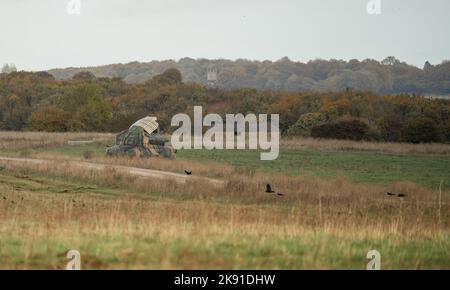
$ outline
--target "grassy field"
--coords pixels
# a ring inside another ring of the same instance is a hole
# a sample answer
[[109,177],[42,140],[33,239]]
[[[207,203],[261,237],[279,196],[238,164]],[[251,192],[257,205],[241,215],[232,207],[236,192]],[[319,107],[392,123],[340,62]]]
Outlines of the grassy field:
[[[87,135],[20,133],[10,135],[0,132],[0,156],[18,156],[56,160],[43,164],[29,164],[0,161],[0,268],[23,268],[65,269],[67,250],[80,250],[82,268],[93,269],[143,268],[158,269],[337,269],[345,268],[364,269],[367,262],[366,253],[374,248],[382,254],[382,269],[450,269],[450,193],[448,189],[450,165],[446,147],[433,148],[411,147],[405,152],[372,149],[391,146],[368,144],[363,151],[357,144],[345,144],[345,149],[336,149],[336,141],[322,141],[317,145],[308,141],[309,146],[298,146],[291,141],[283,147],[278,161],[261,163],[256,152],[206,151],[180,151],[176,160],[107,158],[103,155],[105,144],[111,141],[112,135],[92,134]],[[179,172],[191,169],[194,175],[216,177],[226,181],[226,186],[218,188],[203,181],[192,181],[182,185],[169,180],[155,180],[107,170],[102,172],[66,166],[62,160],[83,160],[94,163],[114,164]],[[79,146],[66,146],[67,140],[96,138],[95,144]],[[267,182],[286,195],[281,197],[263,192]],[[401,192],[408,195],[403,199],[387,196],[386,191]]]
[[[250,171],[260,171],[268,173],[286,174],[292,176],[314,176],[328,179],[333,178],[344,177],[355,182],[389,184],[401,181],[409,181],[428,188],[437,189],[441,183],[444,189],[450,188],[450,155],[422,154],[390,154],[375,152],[368,152],[316,150],[308,149],[281,149],[279,159],[272,161],[260,161],[258,151],[244,150],[246,151],[228,150],[179,150],[176,157],[181,160],[214,162],[227,164]],[[32,153],[44,153],[75,157],[83,157],[88,151],[90,156],[99,157],[104,155],[104,146],[100,144],[90,144],[92,145],[71,146],[67,145],[41,148],[32,151]]]
[[450,156],[428,155],[398,155],[362,152],[341,152],[337,151],[331,152],[316,151],[309,149],[305,150],[299,149],[281,149],[279,159],[274,161],[260,162],[258,151],[240,151],[226,150],[218,151],[196,150],[181,150],[178,158],[186,158],[192,160],[211,160],[226,163],[251,170],[262,170],[269,173],[277,173],[300,176],[315,176],[329,179],[342,176],[356,182],[363,182],[389,184],[400,181],[408,181],[432,188],[437,188],[442,180],[445,188],[450,188]]

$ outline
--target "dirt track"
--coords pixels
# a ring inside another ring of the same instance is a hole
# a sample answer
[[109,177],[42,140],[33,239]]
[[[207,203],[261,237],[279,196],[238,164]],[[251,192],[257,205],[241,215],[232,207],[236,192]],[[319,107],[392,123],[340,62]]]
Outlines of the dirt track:
[[216,179],[204,177],[192,176],[165,171],[124,166],[120,165],[101,164],[83,161],[58,160],[46,159],[23,158],[3,157],[0,156],[0,161],[23,163],[29,163],[42,164],[56,162],[64,162],[68,166],[74,166],[81,167],[93,170],[104,170],[107,168],[112,168],[120,172],[121,172],[142,177],[154,178],[163,179],[171,179],[177,182],[184,183],[188,180],[201,180],[210,182],[215,185],[220,186],[224,185],[224,181]]

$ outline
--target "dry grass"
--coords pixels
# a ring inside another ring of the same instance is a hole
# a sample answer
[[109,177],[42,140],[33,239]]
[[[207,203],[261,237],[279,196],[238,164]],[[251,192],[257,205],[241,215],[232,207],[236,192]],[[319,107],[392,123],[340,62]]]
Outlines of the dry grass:
[[[448,249],[450,242],[450,191],[427,189],[412,183],[399,182],[390,186],[354,183],[342,178],[329,180],[245,171],[229,165],[181,160],[112,158],[92,157],[89,162],[116,164],[180,172],[189,167],[197,175],[213,176],[225,180],[227,185],[218,188],[206,182],[196,181],[181,184],[167,180],[156,180],[133,176],[110,169],[99,171],[67,166],[59,160],[42,164],[0,162],[0,268],[64,268],[64,253],[71,248],[82,252],[82,265],[86,268],[225,268],[229,269],[240,268],[364,268],[366,251],[376,248],[382,253],[384,268],[450,268]],[[40,141],[39,134],[25,133],[36,144],[64,144],[67,139],[84,138],[92,135],[46,136],[57,140]],[[266,183],[271,183],[277,191],[284,193],[282,197],[264,192]],[[387,197],[386,191],[406,193],[407,198]],[[333,146],[331,142],[320,148],[328,151]],[[315,143],[307,139],[308,147]]]
[[[49,167],[29,168],[7,167],[8,172],[21,180],[37,183],[44,181],[29,174],[33,172],[46,172],[46,176],[67,177],[60,180],[70,180],[74,177],[83,184],[116,184],[120,180],[119,194],[89,192],[89,185],[81,192],[73,191],[69,185],[59,185],[59,193],[49,193],[46,189],[29,191],[22,186],[1,195],[8,200],[0,200],[0,238],[4,246],[0,248],[4,268],[64,268],[64,251],[75,248],[81,250],[84,268],[325,268],[364,268],[364,254],[374,246],[386,257],[385,268],[421,268],[448,267],[449,257],[441,249],[448,246],[448,192],[444,192],[444,200],[441,204],[443,216],[439,224],[437,195],[415,188],[413,192],[408,184],[398,184],[397,190],[408,190],[411,195],[403,201],[386,197],[382,188],[354,185],[341,180],[331,182],[273,177],[274,184],[288,195],[282,198],[262,193],[260,182],[268,176],[254,176],[246,180],[242,178],[223,189],[215,189],[204,184],[191,184],[182,187],[177,184],[115,175],[111,172],[99,173],[68,170],[62,171],[57,165]],[[424,252],[414,254],[408,253],[425,247],[425,251],[443,254],[444,262],[431,260]],[[16,248],[10,245],[18,242]],[[362,258],[355,262],[355,256]]]
[[363,151],[396,154],[425,154],[450,155],[450,144],[441,144],[437,143],[431,144],[422,144],[400,143],[378,142],[357,141],[341,140],[322,140],[310,138],[291,138],[287,139],[282,139],[280,145],[282,148],[297,149],[310,149],[315,150],[338,151]]
[[[417,228],[424,230],[440,229],[448,225],[448,212],[450,200],[450,191],[433,191],[410,183],[400,182],[388,187],[379,185],[363,184],[355,184],[343,178],[327,181],[318,178],[292,177],[259,173],[248,175],[238,170],[228,170],[225,186],[218,187],[206,181],[189,181],[185,184],[166,180],[157,180],[133,176],[110,168],[103,171],[91,170],[80,167],[69,167],[56,161],[43,164],[15,164],[5,163],[4,170],[11,172],[17,172],[17,176],[27,176],[31,173],[36,172],[69,180],[98,184],[105,187],[113,187],[122,188],[135,193],[148,195],[157,194],[158,198],[170,197],[182,200],[194,200],[230,203],[234,205],[246,204],[251,205],[274,205],[284,207],[296,207],[301,212],[306,213],[302,220],[309,221],[308,225],[314,225],[318,220],[317,206],[321,204],[323,223],[342,225],[342,220],[346,220],[346,227],[351,220],[363,227],[373,224],[373,219],[383,224],[389,224],[393,221],[404,220],[399,226],[399,230],[410,231]],[[264,192],[266,183],[271,183],[278,192],[283,192],[285,196],[279,197]],[[385,195],[387,191],[406,193],[407,197],[402,199]],[[445,223],[438,224],[438,218],[439,206],[445,215],[441,218]],[[219,169],[211,167],[211,171]]]
[[[333,151],[365,151],[396,154],[425,154],[450,155],[450,144],[420,144],[400,143],[355,141],[341,140],[322,140],[310,138],[282,138],[280,144],[281,148],[294,149],[307,149]],[[108,145],[114,144],[115,134],[107,133],[91,133],[79,132],[59,133],[25,132],[0,131],[0,150],[15,150],[32,149],[40,147],[45,147],[66,145],[69,140],[95,140],[95,142]],[[165,136],[166,140],[170,140],[169,136]]]
[[94,140],[97,142],[107,144],[113,142],[115,135],[106,133],[84,133],[79,132],[67,133],[53,133],[31,132],[0,131],[0,150],[11,151],[24,151],[44,147],[59,146],[66,145],[69,140]]

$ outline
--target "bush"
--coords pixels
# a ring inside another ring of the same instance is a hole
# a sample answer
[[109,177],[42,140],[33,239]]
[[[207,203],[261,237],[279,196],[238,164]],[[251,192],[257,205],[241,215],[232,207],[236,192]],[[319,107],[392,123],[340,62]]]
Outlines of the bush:
[[419,117],[421,118],[410,119],[407,123],[402,129],[402,141],[406,142],[415,143],[415,144],[420,143],[425,143],[438,142],[442,140],[439,129],[435,122],[431,118]]
[[391,117],[384,117],[379,120],[377,124],[379,129],[382,140],[390,142],[399,142],[402,138],[402,128],[403,124],[399,118]]
[[56,107],[50,106],[45,106],[38,109],[32,113],[29,119],[29,125],[31,129],[39,131],[56,132],[67,131],[68,127],[68,122],[71,118],[70,114]]
[[316,126],[320,125],[326,122],[327,119],[326,115],[318,112],[314,112],[316,113],[307,113],[302,115],[295,124],[291,126],[287,132],[288,137],[289,136],[298,136],[309,137],[310,135],[311,129]]
[[333,123],[317,126],[311,129],[311,136],[315,138],[336,139],[357,140],[355,141],[366,140],[371,140],[375,139],[374,134],[370,128],[367,124],[361,121],[357,120],[344,120]]
[[446,143],[450,143],[450,120],[448,123],[443,126],[442,130],[443,134],[443,138]]
[[77,73],[71,78],[75,80],[86,81],[90,81],[95,79],[96,78],[94,74],[90,72],[86,71],[82,71],[82,72]]
[[161,85],[182,84],[182,75],[181,73],[178,69],[172,68],[165,70],[162,74],[157,75],[151,80],[146,83],[153,83]]

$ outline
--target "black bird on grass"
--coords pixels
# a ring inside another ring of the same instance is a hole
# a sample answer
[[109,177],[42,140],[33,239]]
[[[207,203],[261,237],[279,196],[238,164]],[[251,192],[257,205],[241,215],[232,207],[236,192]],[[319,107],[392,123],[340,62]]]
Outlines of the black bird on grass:
[[284,194],[283,193],[275,192],[272,188],[270,184],[267,184],[266,187],[266,193],[276,193],[278,197],[279,196],[284,196]]
[[275,191],[273,191],[270,184],[267,184],[266,187],[266,193],[275,193]]
[[387,191],[387,195],[390,196],[396,196],[400,198],[402,198],[406,197],[406,194],[399,193],[399,194],[388,192]]
[[184,170],[184,171],[187,175],[191,175],[192,173],[192,171],[190,171]]

